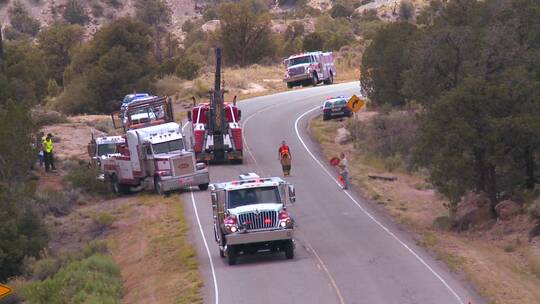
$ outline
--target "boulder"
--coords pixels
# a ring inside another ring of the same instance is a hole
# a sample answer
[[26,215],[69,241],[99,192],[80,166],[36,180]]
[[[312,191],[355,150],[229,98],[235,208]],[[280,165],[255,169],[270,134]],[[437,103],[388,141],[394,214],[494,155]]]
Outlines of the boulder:
[[510,200],[505,200],[500,202],[495,206],[495,210],[499,219],[504,220],[508,220],[510,219],[517,214],[521,212],[521,206],[515,202]]
[[345,128],[341,128],[337,129],[337,134],[335,138],[335,143],[342,145],[349,143],[351,140],[351,133]]
[[468,192],[458,204],[456,208],[456,212],[454,218],[458,230],[463,231],[468,229],[476,225],[487,222],[493,218],[493,216],[490,205],[490,201],[488,195],[482,192]]

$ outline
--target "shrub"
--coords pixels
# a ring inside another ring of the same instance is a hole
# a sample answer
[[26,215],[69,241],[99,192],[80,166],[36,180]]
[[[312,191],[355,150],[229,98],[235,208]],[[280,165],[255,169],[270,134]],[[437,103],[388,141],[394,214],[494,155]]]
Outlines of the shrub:
[[69,263],[53,276],[43,281],[30,283],[23,288],[22,294],[29,303],[118,303],[122,296],[123,289],[120,275],[120,271],[111,256],[97,253],[80,261],[74,261]]
[[81,3],[77,0],[68,0],[66,4],[65,3],[65,8],[63,13],[63,17],[65,21],[71,24],[76,24],[83,25],[87,23],[89,19],[88,15],[85,9]]
[[527,209],[527,210],[529,214],[532,218],[537,220],[540,221],[540,200],[535,200],[535,201],[531,203]]
[[399,16],[400,20],[405,21],[410,21],[414,19],[415,13],[415,8],[412,2],[408,0],[402,0],[399,7]]
[[40,280],[44,280],[56,274],[60,268],[61,264],[59,260],[54,258],[44,258],[35,262],[32,268],[32,274],[34,279]]
[[95,227],[95,228],[100,234],[111,228],[116,219],[114,216],[109,213],[103,212],[99,212],[101,213],[94,214],[92,217]]
[[33,36],[36,36],[39,31],[40,27],[40,22],[36,19],[32,18],[29,14],[25,6],[20,0],[14,0],[12,4],[8,10],[9,19],[12,26],[16,31]]
[[411,156],[416,140],[415,134],[418,127],[415,114],[409,112],[398,111],[385,114],[380,114],[368,122],[350,121],[347,127],[351,133],[354,140],[367,150],[367,152],[380,157],[389,158],[385,163],[386,169],[395,169],[397,164],[403,162],[409,169],[412,164]]
[[449,216],[440,216],[436,218],[435,218],[433,222],[433,227],[438,230],[447,231],[451,230],[454,226],[454,222],[452,220]]
[[199,73],[200,65],[195,61],[187,57],[185,57],[180,59],[176,67],[175,72],[176,75],[181,78],[191,80],[197,77],[198,73]]
[[61,192],[54,190],[45,190],[47,191],[36,192],[35,197],[36,204],[38,207],[42,215],[46,215],[51,214],[54,216],[63,216],[69,214],[71,211],[73,206],[79,199],[80,194],[75,190],[70,190],[65,192]]
[[66,116],[58,112],[46,109],[42,107],[35,107],[31,112],[32,119],[36,125],[41,126],[51,125],[55,124],[64,123],[68,122]]
[[98,179],[98,176],[101,174],[98,168],[80,165],[72,169],[65,175],[64,180],[71,184],[73,187],[81,189],[83,192],[91,194],[97,194],[104,195],[109,193],[109,190],[107,186],[103,181]]

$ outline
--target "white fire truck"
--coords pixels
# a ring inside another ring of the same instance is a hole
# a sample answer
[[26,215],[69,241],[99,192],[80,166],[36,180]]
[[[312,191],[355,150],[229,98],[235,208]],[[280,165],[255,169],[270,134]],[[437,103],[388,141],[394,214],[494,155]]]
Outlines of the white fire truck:
[[[137,107],[125,109],[121,114],[113,114],[113,123],[119,118],[123,120],[120,125],[126,130],[124,144],[119,144],[117,150],[118,154],[102,160],[102,164],[105,180],[110,182],[113,192],[118,193],[133,191],[154,189],[157,193],[161,194],[191,186],[198,186],[200,190],[207,190],[209,183],[209,174],[208,169],[204,163],[197,163],[194,152],[186,149],[184,139],[180,125],[173,121],[172,106],[168,100],[159,98],[152,102],[147,102],[144,106],[139,104]],[[157,108],[161,110],[162,115],[148,116],[143,122],[139,119],[132,121],[132,116],[141,114]],[[128,117],[127,122],[122,117]]]
[[286,205],[287,200],[291,203],[295,202],[295,195],[294,186],[278,177],[261,178],[254,173],[240,175],[240,180],[222,183],[211,184],[211,198],[213,210],[215,239],[218,244],[221,257],[227,257],[228,265],[234,265],[238,255],[267,251],[273,252],[284,251],[287,259],[292,259],[294,255],[294,244],[293,240],[294,222],[287,210]]
[[324,82],[324,84],[332,84],[336,76],[336,69],[333,58],[332,52],[326,52],[316,51],[294,55],[284,60],[286,70],[283,81],[287,83],[287,87],[290,88],[300,85],[311,85],[316,86],[319,82]]

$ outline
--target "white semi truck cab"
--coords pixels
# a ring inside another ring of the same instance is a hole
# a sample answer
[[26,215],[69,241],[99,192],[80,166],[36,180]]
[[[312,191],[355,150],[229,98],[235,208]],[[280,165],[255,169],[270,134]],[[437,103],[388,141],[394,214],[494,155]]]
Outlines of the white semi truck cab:
[[180,125],[174,122],[170,122],[162,124],[126,131],[126,144],[120,146],[118,155],[103,160],[103,167],[105,179],[111,183],[112,190],[119,193],[142,189],[153,190],[160,194],[165,194],[171,191],[178,190],[191,186],[198,186],[200,190],[207,190],[209,183],[209,174],[208,169],[204,163],[197,163],[193,152],[186,149],[184,145],[184,140]]
[[211,184],[211,198],[213,210],[215,239],[218,244],[221,257],[226,257],[229,265],[236,264],[237,256],[243,254],[252,254],[260,251],[285,252],[286,259],[292,259],[294,255],[294,244],[293,239],[294,221],[287,209],[287,202],[292,203],[296,201],[294,186],[278,177],[261,178],[254,173],[240,175],[240,180]]

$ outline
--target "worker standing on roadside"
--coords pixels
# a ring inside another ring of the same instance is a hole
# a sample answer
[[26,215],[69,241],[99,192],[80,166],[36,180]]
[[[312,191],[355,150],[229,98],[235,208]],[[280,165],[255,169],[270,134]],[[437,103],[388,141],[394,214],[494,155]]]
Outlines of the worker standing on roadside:
[[340,161],[338,165],[337,165],[340,171],[340,180],[342,183],[342,187],[344,190],[349,189],[349,180],[348,161],[344,152],[340,152]]
[[291,156],[291,152],[289,147],[284,140],[283,140],[278,150],[278,159],[279,159],[282,166],[282,168],[284,176],[288,176],[290,175],[291,165],[291,161],[292,157]]
[[55,170],[54,161],[53,151],[53,147],[52,134],[49,133],[43,140],[42,144],[44,155],[45,169],[47,173],[50,169]]

